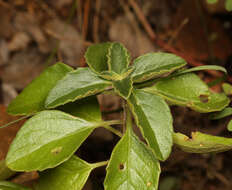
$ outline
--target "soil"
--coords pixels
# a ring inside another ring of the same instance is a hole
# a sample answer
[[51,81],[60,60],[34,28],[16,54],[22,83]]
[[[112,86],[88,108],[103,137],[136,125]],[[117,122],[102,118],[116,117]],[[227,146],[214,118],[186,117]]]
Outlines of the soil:
[[[84,55],[85,50],[93,43],[109,41],[119,41],[127,47],[133,58],[148,52],[160,51],[171,52],[181,56],[189,63],[189,67],[207,64],[214,64],[230,68],[232,51],[232,13],[224,10],[224,1],[220,0],[216,5],[211,5],[203,1],[174,0],[170,2],[169,0],[125,0],[113,1],[101,0],[49,0],[45,1],[33,0],[0,0],[0,126],[18,118],[10,116],[6,113],[6,108],[10,101],[14,98],[46,67],[56,62],[61,61],[75,68],[86,66]],[[232,166],[230,162],[232,158],[232,151],[216,154],[191,154],[185,153],[174,147],[170,158],[165,162],[161,164],[162,172],[160,180],[160,190],[232,190]],[[171,107],[173,115],[175,131],[179,131],[189,136],[193,130],[220,136],[232,137],[231,133],[227,132],[226,125],[231,118],[214,121],[208,119],[208,114],[200,114],[183,107]],[[119,138],[104,129],[98,129],[86,140],[77,152],[77,155],[89,162],[95,162],[109,159],[112,150]],[[122,103],[118,97],[110,95],[99,95],[99,100],[104,119],[117,119],[122,117],[121,111]],[[4,159],[9,145],[23,121],[0,131],[0,160]],[[102,190],[105,173],[105,167],[94,170],[83,190]],[[39,177],[35,171],[31,173],[20,173],[9,179],[14,182],[32,187]],[[207,83],[223,76],[220,72],[204,72],[197,73]],[[220,93],[221,88],[219,83],[211,89]],[[227,77],[224,82],[232,82],[231,77]],[[134,128],[139,135],[138,129]]]

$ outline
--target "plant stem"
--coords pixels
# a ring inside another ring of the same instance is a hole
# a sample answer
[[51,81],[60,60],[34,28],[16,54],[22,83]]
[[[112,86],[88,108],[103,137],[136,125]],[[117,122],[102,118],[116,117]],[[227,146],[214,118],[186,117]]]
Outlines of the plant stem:
[[104,127],[103,125],[104,128],[110,131],[120,137],[124,136],[123,135],[119,130],[117,130],[110,126],[105,125]]
[[126,128],[132,130],[132,116],[130,111],[127,105],[125,106],[126,118]]
[[20,118],[10,122],[1,126],[0,125],[0,129],[3,128],[7,127],[18,122],[31,116],[33,115],[26,115],[28,116],[24,116]]
[[108,164],[109,160],[105,161],[99,162],[92,164],[93,168],[96,168],[104,166]]
[[14,175],[16,172],[11,170],[6,166],[5,161],[6,160],[1,160],[0,163],[0,180],[5,180]]
[[122,121],[120,120],[111,120],[109,121],[105,121],[101,122],[101,125],[105,126],[114,125],[121,125],[122,123]]

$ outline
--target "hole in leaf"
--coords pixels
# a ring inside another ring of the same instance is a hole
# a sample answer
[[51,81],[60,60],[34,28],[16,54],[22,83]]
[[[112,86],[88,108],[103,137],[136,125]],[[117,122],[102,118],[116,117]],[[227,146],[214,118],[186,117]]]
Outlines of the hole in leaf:
[[209,97],[210,96],[206,95],[203,94],[199,96],[201,102],[203,103],[207,103],[209,101]]
[[55,155],[59,154],[62,150],[62,147],[57,147],[53,149],[52,148],[51,153]]
[[119,165],[119,170],[123,170],[124,169],[124,165],[125,164],[121,163]]

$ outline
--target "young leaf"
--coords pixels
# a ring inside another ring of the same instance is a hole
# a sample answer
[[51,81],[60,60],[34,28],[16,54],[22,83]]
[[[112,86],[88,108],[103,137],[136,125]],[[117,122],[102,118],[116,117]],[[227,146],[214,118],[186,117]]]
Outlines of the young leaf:
[[228,131],[232,132],[232,120],[230,120],[227,126]]
[[107,58],[108,50],[110,47],[112,43],[107,42],[105,43],[95,44],[90,46],[87,50],[85,54],[85,58],[87,63],[91,69],[93,71],[98,74],[99,74],[103,71],[109,70],[108,69]]
[[105,190],[149,190],[158,190],[158,184],[160,172],[160,168],[159,163],[152,151],[136,137],[133,133],[132,129],[127,129],[127,132],[115,147],[112,153],[109,164],[108,163],[106,177],[104,183]]
[[108,87],[112,84],[111,83],[98,77],[88,68],[80,68],[76,70],[67,74],[63,79],[59,81],[55,87],[51,90],[46,100],[45,104],[46,108],[52,108],[57,107],[57,106],[66,104],[66,103],[75,101],[75,100],[83,98],[92,95],[96,94],[103,91]]
[[79,148],[82,143],[99,124],[95,122],[89,122],[85,120],[81,119],[59,111],[42,111],[27,121],[20,130],[17,135],[10,147],[9,151],[6,158],[6,163],[9,168],[16,171],[33,171],[37,170],[41,171],[48,168],[52,168],[60,164],[70,158],[73,153]]
[[102,117],[99,104],[96,96],[91,96],[77,101],[66,104],[57,108],[57,109],[65,112],[77,117],[84,119],[88,121],[102,121]]
[[219,119],[232,115],[232,107],[228,107],[222,110],[223,111],[213,113],[210,115],[210,119],[215,120]]
[[161,96],[173,104],[190,107],[192,109],[199,112],[205,113],[210,112],[219,111],[226,107],[229,103],[229,99],[224,94],[220,94],[212,93],[207,86],[196,74],[192,73],[188,73],[160,80],[156,84],[151,87],[147,88],[144,90]]
[[17,184],[6,181],[0,181],[0,190],[30,190],[30,189]]
[[232,0],[226,0],[225,5],[226,10],[228,11],[232,11]]
[[141,56],[136,59],[135,60],[133,66],[135,69],[133,73],[132,72],[132,77],[134,82],[143,82],[153,78],[157,78],[158,77],[165,74],[165,75],[170,73],[186,65],[186,61],[180,57],[177,56],[173,54],[160,52],[158,53],[149,53]]
[[113,71],[118,74],[123,74],[127,69],[129,65],[130,61],[130,56],[127,50],[122,44],[118,43],[112,43],[109,49],[108,50],[108,56],[107,54],[108,60],[108,65],[109,71]]
[[66,190],[81,190],[86,182],[92,169],[94,169],[92,165],[86,162],[75,156],[72,156],[71,158],[62,164],[55,168],[44,171],[40,174],[38,185],[36,186],[36,190]]
[[1,160],[0,163],[0,181],[7,179],[13,175],[15,174],[15,172],[9,169],[6,165],[5,160]]
[[41,111],[45,109],[44,104],[47,96],[50,90],[56,85],[57,81],[61,80],[66,74],[72,70],[72,68],[62,63],[58,63],[54,65],[49,67],[44,71],[40,74],[40,76],[33,80],[22,92],[22,93],[13,100],[8,107],[8,113],[14,115],[28,115]]
[[218,0],[207,0],[208,3],[213,4],[218,2]]
[[232,85],[228,83],[223,83],[222,87],[224,92],[225,92],[226,95],[232,95]]
[[140,129],[149,146],[153,149],[155,154],[158,159],[163,161],[167,159],[171,151],[172,145],[172,135],[173,131],[172,120],[172,116],[169,108],[165,101],[160,97],[156,95],[146,92],[142,90],[133,90],[131,96],[128,101],[129,104],[136,121],[136,122]]
[[232,149],[232,138],[227,138],[209,135],[198,132],[193,132],[192,134],[192,138],[190,138],[187,136],[183,134],[179,133],[175,133],[173,134],[173,138],[174,144],[178,146],[181,149],[186,152],[193,153],[206,153],[219,152],[223,152]]
[[132,87],[133,83],[131,77],[128,77],[122,80],[114,81],[112,83],[115,91],[121,96],[125,99],[128,99],[131,93],[133,86]]
[[205,65],[201,66],[195,67],[192,68],[179,71],[172,76],[175,76],[181,74],[193,72],[205,70],[216,70],[221,71],[225,73],[227,73],[227,70],[223,67],[216,65]]

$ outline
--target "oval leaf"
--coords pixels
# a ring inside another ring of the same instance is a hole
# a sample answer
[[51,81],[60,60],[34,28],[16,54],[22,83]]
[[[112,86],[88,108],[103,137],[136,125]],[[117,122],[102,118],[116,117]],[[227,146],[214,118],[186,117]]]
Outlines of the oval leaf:
[[230,120],[227,126],[228,131],[232,132],[232,120]]
[[96,94],[103,91],[108,87],[112,84],[111,83],[98,77],[88,68],[80,68],[76,70],[67,74],[63,79],[59,81],[55,87],[51,90],[45,102],[46,108],[52,108],[57,107],[57,106],[66,104],[66,103],[75,101],[75,100],[83,98],[92,95]]
[[212,93],[207,86],[196,74],[192,73],[187,73],[182,75],[172,77],[160,80],[154,85],[145,89],[147,91],[161,96],[173,104],[177,105],[186,106],[196,111],[204,113],[210,112],[219,111],[226,107],[229,103],[229,99],[223,93],[221,94]]
[[172,145],[172,135],[173,131],[172,120],[172,116],[169,108],[165,101],[160,97],[156,95],[146,92],[142,90],[133,90],[131,96],[128,101],[129,104],[136,121],[136,122],[140,129],[149,146],[153,149],[155,154],[158,159],[163,161],[167,159],[171,151]]
[[228,107],[219,112],[214,113],[210,115],[210,119],[214,120],[219,119],[232,115],[232,107]]
[[125,47],[122,44],[118,43],[112,43],[109,49],[108,50],[108,56],[107,54],[108,60],[107,64],[108,62],[109,71],[112,71],[118,74],[123,74],[127,69],[129,65],[130,61],[130,57],[129,53]]
[[232,95],[232,85],[228,83],[223,83],[222,87],[224,92],[225,92],[226,95]]
[[86,182],[89,176],[89,175],[93,168],[91,165],[86,162],[75,156],[72,156],[71,158],[56,168],[47,170],[41,173],[40,174],[38,185],[36,186],[36,190],[66,190],[81,190]]
[[180,57],[177,56],[173,54],[160,52],[158,53],[149,53],[141,56],[136,59],[135,60],[133,66],[135,69],[132,75],[133,81],[136,82],[141,82],[149,80],[153,78],[156,78],[165,74],[168,74],[186,65],[186,61]]
[[186,152],[193,153],[204,153],[223,152],[232,149],[232,138],[227,138],[209,135],[198,132],[193,132],[192,134],[192,138],[190,138],[187,136],[183,134],[179,133],[175,133],[173,134],[173,138],[174,144],[178,146],[181,149]]
[[112,82],[114,89],[119,95],[125,99],[128,99],[131,93],[133,86],[132,87],[133,83],[131,77],[128,77],[122,80],[114,81]]
[[73,153],[77,150],[82,143],[90,134],[93,130],[98,124],[89,122],[84,120],[59,111],[42,111],[27,121],[20,130],[17,135],[10,147],[10,149],[7,155],[6,162],[7,166],[11,169],[17,171],[27,171],[44,170],[48,168],[52,168],[60,164],[70,158]]
[[30,189],[17,184],[6,181],[0,181],[0,190],[30,190]]
[[7,179],[16,173],[16,172],[13,171],[9,169],[6,165],[5,160],[1,160],[0,163],[0,181],[3,180]]
[[112,153],[109,164],[108,163],[106,177],[104,182],[104,186],[106,190],[132,190],[130,189],[137,190],[158,190],[158,184],[160,172],[160,168],[159,163],[152,151],[136,137],[131,129],[128,129],[126,133],[123,137],[118,143],[115,147]]
[[216,70],[221,71],[225,73],[227,73],[227,70],[223,67],[216,65],[202,65],[204,66],[199,66],[188,69],[184,69],[186,70],[179,71],[175,74],[174,74],[175,76],[181,74],[193,72],[205,70]]
[[90,46],[87,50],[85,54],[85,58],[87,63],[92,70],[93,71],[99,74],[100,73],[103,71],[109,70],[108,69],[107,58],[108,50],[110,47],[112,43],[107,42],[105,43],[95,44]]
[[61,63],[58,63],[48,68],[40,74],[40,76],[35,79],[23,90],[21,94],[14,99],[9,105],[7,110],[9,114],[16,115],[28,115],[41,111],[45,109],[44,104],[48,94],[51,89],[56,85],[57,81],[58,81],[63,78],[66,74],[72,70],[72,68],[66,65]]
[[57,109],[70,114],[77,117],[84,119],[88,121],[102,121],[102,117],[99,104],[96,96],[91,96],[77,101],[66,104],[57,108]]

